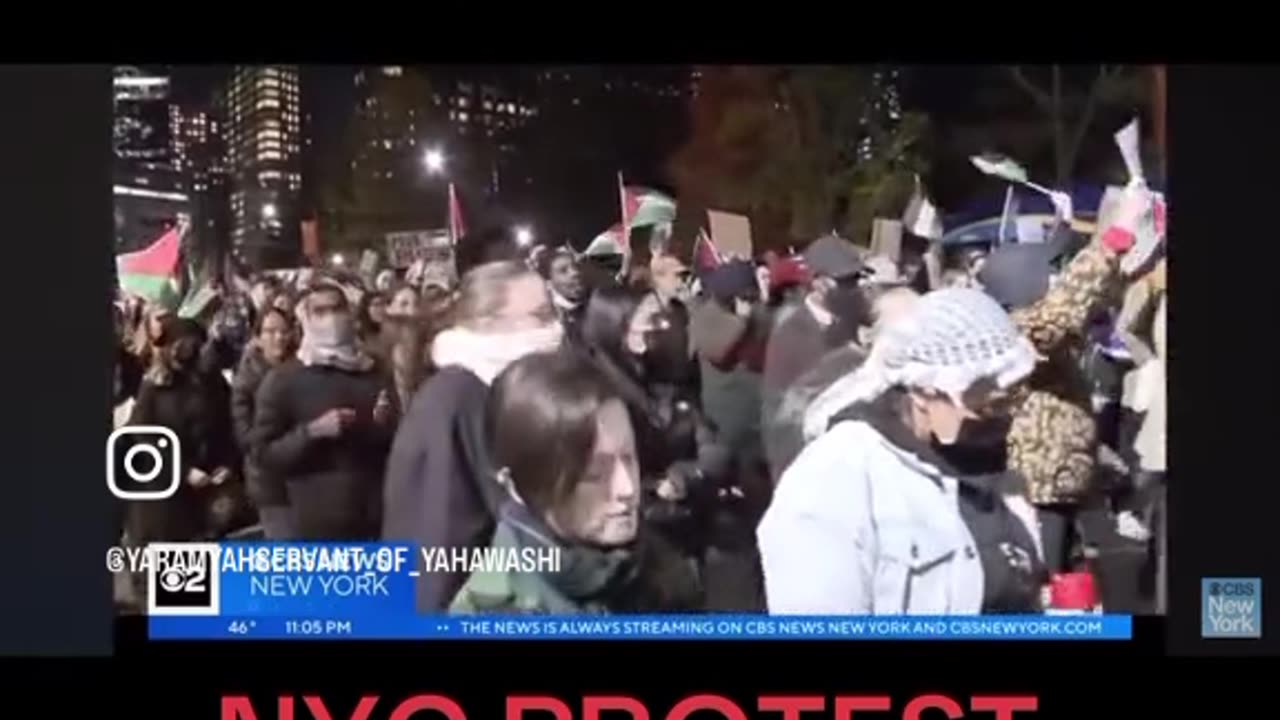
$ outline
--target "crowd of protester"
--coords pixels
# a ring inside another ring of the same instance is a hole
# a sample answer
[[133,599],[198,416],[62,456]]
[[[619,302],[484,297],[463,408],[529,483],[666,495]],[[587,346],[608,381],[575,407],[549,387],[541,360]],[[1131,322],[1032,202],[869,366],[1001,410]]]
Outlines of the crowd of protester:
[[429,547],[558,547],[566,559],[554,573],[421,574],[416,601],[423,611],[894,613],[1040,612],[1046,609],[1045,589],[1058,574],[1087,571],[1098,580],[1108,611],[1159,611],[1163,564],[1165,273],[1159,244],[1136,242],[1133,230],[1147,195],[1133,187],[1113,224],[1084,239],[1070,231],[1068,209],[1048,242],[945,255],[935,246],[897,258],[877,256],[838,236],[819,237],[797,254],[732,259],[697,268],[662,250],[622,273],[562,247],[524,248],[505,232],[479,233],[459,241],[453,283],[384,272],[370,279],[312,273],[304,282],[286,283],[264,273],[244,292],[222,287],[214,311],[186,319],[170,308],[122,298],[117,305],[116,423],[167,426],[181,439],[183,484],[163,502],[125,502],[124,539],[130,543],[247,537],[281,540],[396,540]]

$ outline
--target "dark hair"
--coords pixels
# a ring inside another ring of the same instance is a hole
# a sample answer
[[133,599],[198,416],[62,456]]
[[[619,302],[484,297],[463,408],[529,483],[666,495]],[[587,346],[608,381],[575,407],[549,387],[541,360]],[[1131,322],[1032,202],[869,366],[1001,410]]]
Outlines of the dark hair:
[[362,295],[358,304],[357,309],[356,320],[362,334],[367,336],[371,333],[376,332],[379,327],[372,318],[370,308],[375,300],[381,299],[385,302],[389,301],[389,296],[385,293],[377,291],[369,291]]
[[623,287],[604,287],[596,290],[588,301],[581,323],[581,338],[588,346],[615,361],[625,363],[627,356],[625,341],[632,318],[647,294],[639,289]]
[[576,259],[571,250],[565,247],[551,247],[543,246],[544,248],[536,257],[535,270],[545,279],[550,279],[551,269],[556,260],[565,257],[576,264]]
[[339,285],[327,280],[321,280],[309,288],[304,295],[304,299],[308,300],[312,297],[321,294],[334,294],[341,298],[343,308],[349,308],[349,300],[345,291]]
[[278,315],[285,323],[287,328],[291,330],[294,328],[294,320],[291,314],[278,308],[273,305],[268,304],[258,315],[253,327],[253,334],[255,337],[261,334],[264,325],[267,318],[272,315]]
[[539,516],[547,514],[566,498],[585,475],[596,440],[598,415],[604,405],[613,400],[622,401],[609,384],[590,363],[572,353],[552,352],[529,355],[510,365],[495,381],[487,401],[486,427],[490,450],[495,466],[506,469],[519,497]]
[[463,276],[477,266],[500,261],[523,261],[524,253],[511,230],[504,227],[495,227],[468,234],[459,240],[455,252],[455,264],[458,275]]

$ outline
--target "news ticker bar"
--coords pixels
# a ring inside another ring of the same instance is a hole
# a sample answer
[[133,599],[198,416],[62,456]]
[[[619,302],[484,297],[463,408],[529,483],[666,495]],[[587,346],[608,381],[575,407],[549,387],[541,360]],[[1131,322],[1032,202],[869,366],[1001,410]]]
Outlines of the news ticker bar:
[[149,637],[154,640],[291,640],[295,639],[350,640],[756,640],[928,640],[1034,641],[1083,640],[1128,640],[1132,638],[1132,617],[1123,615],[1033,616],[914,616],[894,617],[720,615],[686,616],[545,616],[541,617],[384,615],[353,618],[322,617],[298,618],[263,616],[155,616],[149,618]]

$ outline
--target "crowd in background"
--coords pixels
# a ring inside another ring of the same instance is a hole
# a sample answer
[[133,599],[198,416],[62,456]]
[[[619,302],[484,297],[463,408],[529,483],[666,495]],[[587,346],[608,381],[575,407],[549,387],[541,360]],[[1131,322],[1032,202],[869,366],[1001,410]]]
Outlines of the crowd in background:
[[422,281],[390,271],[356,280],[316,272],[290,284],[265,274],[248,280],[248,292],[222,286],[216,303],[195,319],[128,297],[117,302],[116,398],[119,424],[167,426],[181,438],[183,484],[164,502],[125,502],[123,534],[128,543],[247,537],[287,540],[399,540],[432,547],[558,547],[566,559],[556,573],[423,574],[418,580],[418,606],[426,611],[894,613],[1040,612],[1054,577],[1082,571],[1097,579],[1108,611],[1162,610],[1164,443],[1165,273],[1160,248],[1132,231],[1148,197],[1139,186],[1111,225],[1086,238],[1071,232],[1069,206],[1047,242],[949,254],[927,244],[898,258],[876,256],[836,235],[816,239],[798,254],[733,258],[700,268],[660,249],[617,268],[579,256],[568,247],[524,247],[503,230],[462,237],[449,280]]

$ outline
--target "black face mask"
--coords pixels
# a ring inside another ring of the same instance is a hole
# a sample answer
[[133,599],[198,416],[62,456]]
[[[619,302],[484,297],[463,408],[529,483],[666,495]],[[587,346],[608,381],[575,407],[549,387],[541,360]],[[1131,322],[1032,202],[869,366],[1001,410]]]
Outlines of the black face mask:
[[981,474],[1001,472],[1006,468],[1006,441],[1012,419],[1007,417],[995,417],[967,418],[963,420],[954,443],[944,444],[935,440],[932,444],[935,450],[954,466],[963,472],[971,474]]
[[979,418],[967,418],[962,421],[957,437],[954,444],[965,447],[978,448],[985,448],[1000,447],[1004,445],[1011,423],[1011,417],[981,417]]

